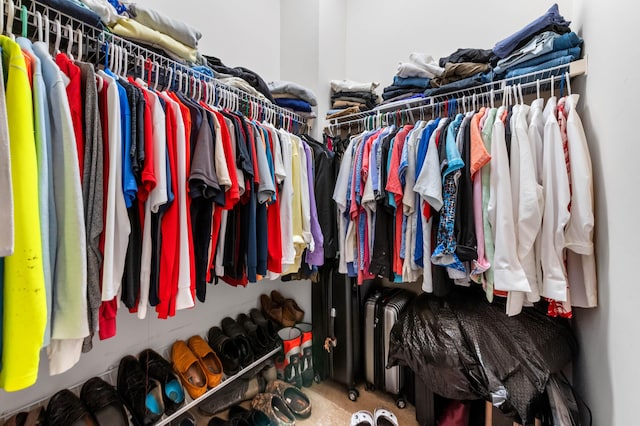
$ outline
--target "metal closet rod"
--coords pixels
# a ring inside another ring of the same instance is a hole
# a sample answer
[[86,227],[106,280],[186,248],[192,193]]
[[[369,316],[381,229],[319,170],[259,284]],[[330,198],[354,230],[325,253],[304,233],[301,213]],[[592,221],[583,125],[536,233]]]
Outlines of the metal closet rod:
[[400,114],[410,114],[414,111],[425,111],[441,107],[448,101],[453,99],[471,101],[475,96],[477,100],[482,100],[489,105],[492,96],[496,99],[502,99],[505,87],[519,86],[530,93],[535,87],[550,87],[551,83],[558,84],[565,80],[566,73],[571,77],[587,74],[587,57],[567,64],[516,77],[508,78],[461,90],[449,92],[425,98],[400,101],[384,105],[374,110],[353,114],[335,119],[328,126],[330,130],[351,126],[355,124],[364,125],[371,119],[378,120],[383,117],[396,116]]
[[[20,28],[16,28],[16,23],[22,27],[22,7],[26,6],[27,21],[26,23],[27,35],[38,36],[38,13],[49,22],[48,28],[44,28],[43,35],[48,40],[50,35],[57,38],[57,25],[56,21],[61,23],[61,31],[60,38],[68,42],[69,38],[77,45],[82,37],[82,42],[94,64],[99,64],[105,56],[107,47],[111,50],[114,45],[123,49],[127,53],[129,69],[138,77],[144,79],[145,75],[144,66],[140,71],[137,65],[142,57],[143,64],[150,60],[156,74],[149,80],[155,80],[161,69],[165,79],[170,74],[174,84],[178,74],[188,75],[191,83],[195,80],[214,85],[216,92],[216,102],[226,98],[231,99],[231,104],[237,98],[250,113],[261,113],[270,117],[272,122],[279,121],[282,126],[290,127],[297,125],[306,130],[308,126],[306,119],[298,114],[268,102],[234,87],[228,85],[208,75],[195,70],[177,61],[171,59],[109,32],[78,20],[56,9],[43,4],[36,0],[1,0],[5,16],[9,17],[13,4],[14,18],[4,29],[6,33],[20,34]],[[167,86],[164,80],[162,87]],[[73,31],[69,35],[69,27]],[[217,96],[220,92],[222,96]]]

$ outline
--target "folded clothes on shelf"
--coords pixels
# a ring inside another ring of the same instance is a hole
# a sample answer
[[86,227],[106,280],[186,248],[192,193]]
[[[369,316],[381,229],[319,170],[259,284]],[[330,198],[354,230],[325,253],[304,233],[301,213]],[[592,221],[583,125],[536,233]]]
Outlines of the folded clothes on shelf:
[[200,31],[185,23],[167,16],[153,9],[137,3],[132,3],[127,6],[128,13],[130,17],[141,24],[171,37],[177,41],[193,49],[197,48],[197,42],[201,39],[202,35]]
[[179,42],[167,35],[141,24],[133,19],[120,17],[115,23],[110,26],[111,31],[117,35],[135,42],[139,42],[150,45],[161,49],[174,59],[182,62],[195,63],[197,56],[196,50]]
[[56,9],[69,16],[82,22],[97,28],[103,28],[101,17],[80,0],[40,0],[41,3],[52,8]]
[[268,83],[269,89],[274,98],[282,98],[289,97],[303,100],[307,102],[312,106],[317,106],[317,97],[311,90],[297,83],[288,81],[273,81]]
[[278,98],[275,100],[277,105],[297,112],[305,112],[310,113],[312,110],[310,103],[304,100],[300,99]]

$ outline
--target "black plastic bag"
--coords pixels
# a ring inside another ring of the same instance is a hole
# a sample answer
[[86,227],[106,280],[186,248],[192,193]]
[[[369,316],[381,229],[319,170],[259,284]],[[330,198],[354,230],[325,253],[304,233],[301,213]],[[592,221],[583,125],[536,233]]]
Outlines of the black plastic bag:
[[566,321],[551,318],[533,309],[525,309],[519,316],[507,317],[503,302],[488,303],[481,294],[473,289],[462,289],[443,299],[424,294],[417,297],[406,309],[391,332],[388,367],[398,364],[408,365],[436,393],[447,398],[461,400],[484,399],[489,401],[509,417],[521,423],[532,421],[539,406],[546,401],[545,391],[550,375],[561,370],[573,357],[577,350],[576,340]]

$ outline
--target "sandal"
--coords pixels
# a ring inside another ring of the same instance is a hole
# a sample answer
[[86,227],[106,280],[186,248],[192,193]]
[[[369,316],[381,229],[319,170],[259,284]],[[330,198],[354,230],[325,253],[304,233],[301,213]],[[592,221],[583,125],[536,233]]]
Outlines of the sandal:
[[391,412],[385,409],[379,408],[375,410],[374,417],[374,426],[398,426],[398,421],[396,416]]
[[362,410],[352,414],[350,426],[374,426],[374,421],[373,416],[370,412],[365,410]]

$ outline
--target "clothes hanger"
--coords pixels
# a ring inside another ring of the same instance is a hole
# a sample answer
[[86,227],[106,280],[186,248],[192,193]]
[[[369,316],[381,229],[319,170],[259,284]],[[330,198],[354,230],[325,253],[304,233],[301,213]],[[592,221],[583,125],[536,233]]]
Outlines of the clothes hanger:
[[56,38],[54,46],[54,55],[56,55],[61,52],[60,51],[60,45],[62,29],[61,28],[61,22],[58,20],[55,21],[56,34]]
[[21,18],[20,18],[22,26],[21,27],[21,35],[23,38],[27,38],[28,34],[27,35],[28,25],[28,14],[26,5],[22,5],[21,10]]
[[160,64],[156,62],[154,62],[154,67],[155,65],[156,70],[154,78],[154,87],[153,85],[154,91],[157,91],[157,89],[159,81],[160,68]]
[[7,17],[6,28],[6,32],[7,36],[13,40],[15,39],[15,37],[12,30],[13,28],[13,24],[15,16],[15,5],[12,0],[8,0],[7,2],[9,7],[8,8]]
[[174,72],[173,68],[169,67],[168,70],[168,75],[166,85],[166,91],[170,91],[172,87]]
[[536,87],[537,99],[540,99],[540,79],[537,79],[536,82]]
[[520,82],[518,85],[518,92],[520,97],[520,101],[521,105],[524,105],[525,103],[523,92],[522,84]]
[[76,31],[78,38],[78,61],[82,62],[83,60],[83,40],[84,36],[81,30],[80,29],[76,30]]
[[490,105],[492,109],[495,108],[495,94],[494,89],[492,86],[490,93]]
[[122,47],[122,52],[123,56],[122,61],[123,59],[122,67],[123,65],[123,74],[122,74],[124,78],[127,78],[128,72],[128,61],[129,53],[127,49],[123,48]]
[[566,71],[564,76],[565,78],[567,89],[567,95],[570,96],[572,95],[570,79],[570,75],[568,71]]
[[[44,41],[43,40],[43,24],[42,15],[38,10],[35,14],[36,20],[36,24],[37,40],[40,42]],[[0,3],[2,3],[1,0]]]
[[74,34],[75,34],[71,25],[72,24],[66,24],[66,29],[68,33],[68,40],[66,53],[67,57],[73,61],[74,60],[72,52],[74,41]]

